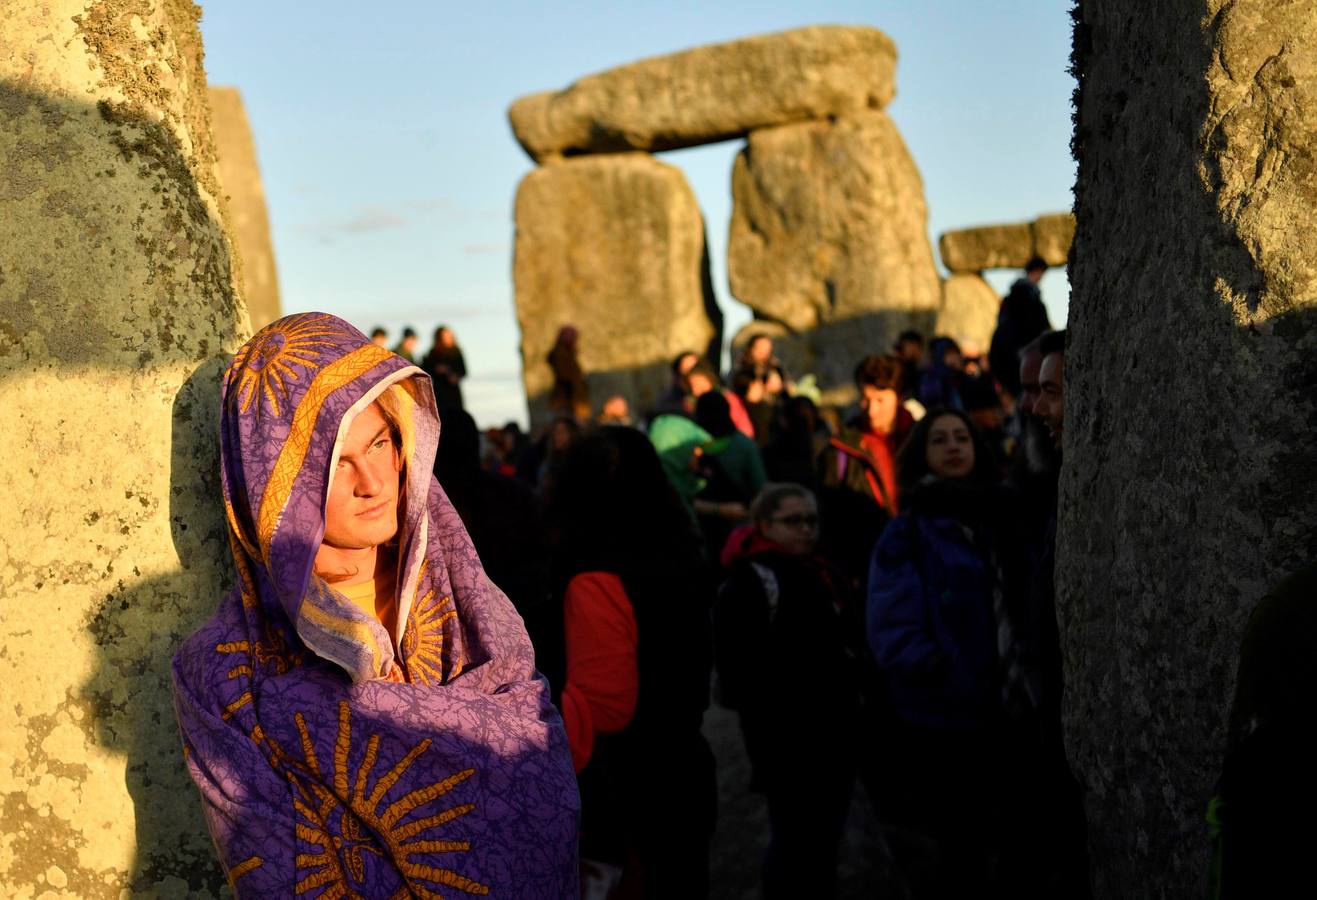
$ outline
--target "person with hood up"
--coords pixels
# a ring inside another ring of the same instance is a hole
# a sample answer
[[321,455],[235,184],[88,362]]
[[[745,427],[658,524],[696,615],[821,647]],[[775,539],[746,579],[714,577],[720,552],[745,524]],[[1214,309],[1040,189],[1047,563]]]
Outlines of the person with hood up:
[[305,313],[278,320],[256,334],[237,354],[221,384],[221,487],[238,582],[211,619],[183,643],[173,661],[174,694],[187,768],[201,792],[205,817],[231,885],[239,897],[500,895],[567,898],[578,893],[576,838],[579,802],[565,733],[518,615],[486,575],[456,512],[431,472],[440,427],[429,377],[330,314]]
[[[751,787],[767,796],[771,836],[762,869],[765,897],[831,897],[834,889],[837,851],[846,817],[854,777],[856,728],[860,705],[854,666],[847,652],[840,610],[844,578],[813,552],[818,533],[818,509],[812,492],[796,484],[767,484],[751,506],[752,522],[733,531],[720,557],[728,575],[720,589],[713,616],[715,657],[721,705],[738,710],[743,738],[753,771]],[[802,761],[813,757],[820,747],[828,748],[827,765],[802,773]],[[808,658],[809,678],[783,661]]]

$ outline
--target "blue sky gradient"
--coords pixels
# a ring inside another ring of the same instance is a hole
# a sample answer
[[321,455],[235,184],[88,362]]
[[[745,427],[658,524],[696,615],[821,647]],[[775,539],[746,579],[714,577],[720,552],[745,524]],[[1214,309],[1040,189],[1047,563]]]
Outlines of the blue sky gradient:
[[[641,58],[755,34],[823,23],[874,25],[891,36],[898,46],[897,97],[889,108],[924,176],[931,238],[950,228],[1027,219],[1070,207],[1075,168],[1070,156],[1069,4],[1063,0],[907,0],[903,2],[771,2],[491,3],[479,6],[405,0],[369,5],[328,0],[312,5],[264,0],[227,0],[202,5],[208,80],[241,89],[256,138],[286,312],[319,309],[339,314],[365,330],[382,323],[396,336],[405,322],[419,329],[424,349],[436,324],[452,325],[468,359],[467,404],[482,426],[525,417],[511,276],[514,195],[518,181],[534,166],[516,143],[506,120],[506,106],[522,94],[561,87],[586,74]],[[707,217],[715,289],[732,333],[751,316],[727,291],[725,269],[731,166],[740,141],[661,155],[684,170]],[[1053,271],[1042,285],[1055,324],[1064,323],[1068,289],[1063,272]],[[1012,273],[998,273],[991,280],[1003,291]]]

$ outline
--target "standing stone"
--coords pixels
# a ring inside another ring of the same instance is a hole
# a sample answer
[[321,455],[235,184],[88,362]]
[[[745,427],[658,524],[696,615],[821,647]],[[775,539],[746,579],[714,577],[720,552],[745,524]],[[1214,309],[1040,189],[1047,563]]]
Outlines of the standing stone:
[[703,221],[693,194],[681,172],[642,153],[579,158],[538,168],[524,178],[517,192],[514,276],[525,385],[532,424],[544,423],[553,377],[546,360],[561,325],[572,324],[580,331],[579,354],[596,408],[610,394],[623,393],[638,413],[650,406],[667,385],[670,360],[681,351],[706,352],[720,340],[709,275]]
[[870,111],[827,122],[808,122],[755,131],[734,164],[733,209],[728,252],[730,291],[760,318],[782,323],[803,346],[802,353],[824,390],[849,386],[855,364],[865,354],[886,352],[902,328],[929,329],[940,306],[940,286],[927,233],[927,213],[920,174],[893,122],[882,112]]
[[1317,168],[1317,19],[1310,4],[1249,0],[1151,4],[1138,0],[1081,0],[1076,12],[1075,57],[1080,87],[1076,137],[1078,227],[1072,262],[1066,414],[1057,575],[1067,685],[1065,723],[1072,762],[1086,786],[1095,896],[1202,897],[1209,850],[1203,815],[1220,767],[1243,622],[1267,589],[1317,555]]
[[980,274],[953,274],[942,283],[942,304],[933,330],[933,334],[950,336],[963,345],[973,342],[985,355],[989,347],[996,325],[1001,302],[995,291]]
[[268,215],[252,133],[239,91],[229,87],[210,87],[209,94],[212,128],[217,152],[221,189],[225,195],[231,231],[235,237],[241,265],[233,267],[239,276],[240,293],[249,312],[252,331],[258,330],[281,316],[279,289]]
[[240,342],[246,316],[235,294],[219,211],[196,7],[190,2],[51,0],[0,5],[0,433],[5,436],[5,463],[0,472],[0,682],[4,687],[4,725],[0,730],[0,896],[26,896],[214,895],[223,883],[185,766],[168,690],[170,657],[177,643],[212,610],[230,577],[217,474],[218,382],[226,354]]
[[697,48],[670,55],[648,59],[583,78],[562,91],[539,93],[515,101],[508,114],[520,145],[538,162],[552,156],[634,149],[654,151],[673,149],[740,137],[757,128],[884,108],[894,95],[895,44],[882,32],[868,27],[815,26]]
[[1033,254],[1033,235],[1031,222],[1014,224],[990,225],[945,232],[939,239],[939,252],[944,265],[953,273],[977,273],[989,268],[1023,268]]
[[1033,247],[1033,254],[1039,256],[1050,266],[1066,265],[1075,230],[1075,219],[1072,213],[1060,213],[1041,216],[1030,225]]

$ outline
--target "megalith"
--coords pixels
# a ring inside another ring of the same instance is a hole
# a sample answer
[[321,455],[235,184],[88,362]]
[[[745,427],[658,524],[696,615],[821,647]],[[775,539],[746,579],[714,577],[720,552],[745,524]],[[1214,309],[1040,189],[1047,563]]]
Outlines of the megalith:
[[996,326],[1001,300],[992,287],[979,273],[953,274],[942,282],[942,299],[932,333],[951,337],[961,344],[973,343],[986,355]]
[[218,161],[218,175],[221,189],[226,199],[230,228],[236,242],[235,271],[241,296],[248,310],[253,333],[282,315],[275,259],[266,204],[253,136],[240,93],[235,88],[215,86],[208,89],[212,128]]
[[927,211],[920,174],[895,125],[885,113],[874,109],[826,121],[814,121],[755,130],[736,160],[732,176],[733,208],[728,251],[728,272],[732,295],[753,309],[756,318],[779,323],[786,328],[780,343],[799,346],[787,351],[819,379],[827,400],[831,389],[849,392],[853,367],[863,355],[887,352],[901,329],[915,327],[926,331],[934,322],[940,303],[940,285],[927,232]]
[[514,276],[525,385],[532,424],[548,421],[547,399],[554,380],[547,359],[561,325],[572,324],[580,333],[579,354],[596,408],[609,394],[622,393],[642,413],[667,386],[670,360],[680,352],[693,350],[702,354],[721,340],[712,296],[703,220],[692,192],[681,171],[640,152],[582,157],[539,167],[526,176],[517,190]]
[[246,317],[233,288],[209,128],[197,8],[192,2],[51,0],[0,5],[0,432],[5,435],[5,464],[0,469],[0,681],[4,686],[4,727],[0,729],[0,896],[215,896],[223,883],[187,772],[168,690],[170,656],[178,642],[212,610],[230,575],[217,475],[218,382],[226,356],[244,336]]
[[869,27],[815,26],[706,46],[637,62],[580,79],[564,90],[540,93],[517,99],[508,112],[516,138],[531,157],[539,161],[555,156],[630,150],[662,151],[739,137],[756,128],[883,108],[894,96],[895,45],[884,33]]
[[1080,0],[1075,13],[1074,56],[1079,88],[1075,138],[1077,231],[1071,258],[1064,450],[1056,575],[1066,678],[1065,728],[1072,764],[1085,787],[1095,896],[1202,897],[1210,849],[1203,818],[1220,766],[1242,626],[1255,603],[1281,578],[1317,556],[1317,154],[1317,25],[1311,5],[1252,0],[1151,4],[1137,0]]

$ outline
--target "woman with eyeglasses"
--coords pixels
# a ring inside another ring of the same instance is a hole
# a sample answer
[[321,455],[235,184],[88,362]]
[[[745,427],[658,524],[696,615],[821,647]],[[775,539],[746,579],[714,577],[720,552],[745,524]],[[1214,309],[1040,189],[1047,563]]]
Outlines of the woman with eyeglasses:
[[714,609],[714,639],[720,703],[737,711],[753,773],[750,787],[767,795],[771,836],[763,867],[765,897],[832,897],[838,844],[845,822],[854,774],[854,730],[859,708],[856,677],[845,647],[838,592],[847,581],[813,552],[818,536],[819,516],[814,494],[796,484],[767,484],[751,504],[751,523],[732,531],[721,556],[727,574]]
[[884,815],[936,842],[937,896],[979,896],[1002,880],[1025,798],[1019,788],[1019,761],[1008,750],[1013,729],[1026,729],[1037,703],[1036,681],[1021,655],[1011,611],[1018,611],[1025,592],[1021,551],[1010,517],[1015,507],[999,489],[997,465],[980,433],[965,411],[944,408],[931,411],[914,428],[896,460],[903,511],[888,524],[874,548],[867,601],[867,636],[871,652],[884,677],[895,718],[890,728]]

